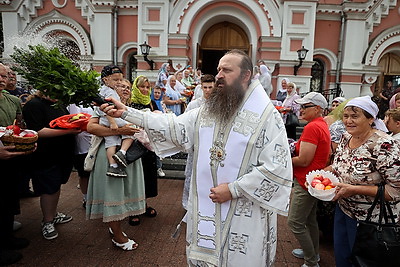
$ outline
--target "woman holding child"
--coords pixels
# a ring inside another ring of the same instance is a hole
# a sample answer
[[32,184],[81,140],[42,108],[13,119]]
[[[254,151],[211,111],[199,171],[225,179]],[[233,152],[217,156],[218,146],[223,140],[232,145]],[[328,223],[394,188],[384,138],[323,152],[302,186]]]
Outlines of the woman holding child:
[[[95,157],[94,165],[90,176],[88,190],[88,196],[86,210],[86,217],[89,219],[97,219],[102,218],[104,223],[108,223],[109,232],[112,236],[112,243],[116,246],[124,250],[133,250],[137,248],[138,244],[124,233],[121,228],[121,221],[127,217],[141,214],[145,212],[145,197],[143,171],[141,162],[141,158],[128,165],[125,169],[127,176],[124,178],[116,178],[107,175],[108,161],[105,146],[104,137],[108,136],[121,135],[131,136],[140,131],[128,124],[114,130],[99,123],[99,114],[95,112],[91,118],[87,127],[88,132],[102,138]],[[128,93],[130,97],[130,82],[122,80],[116,84],[115,89],[122,102],[127,98]]]

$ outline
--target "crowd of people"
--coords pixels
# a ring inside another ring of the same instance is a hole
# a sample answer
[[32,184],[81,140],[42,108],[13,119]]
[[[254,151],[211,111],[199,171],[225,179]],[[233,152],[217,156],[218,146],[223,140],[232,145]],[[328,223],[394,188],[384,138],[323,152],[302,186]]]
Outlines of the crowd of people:
[[[183,220],[187,225],[187,266],[272,266],[275,260],[277,240],[277,214],[287,216],[287,224],[301,247],[292,251],[293,256],[304,260],[303,267],[320,265],[319,242],[321,234],[330,233],[334,241],[336,266],[352,266],[350,258],[358,220],[364,219],[368,208],[377,192],[377,184],[385,183],[385,199],[391,203],[398,223],[400,191],[400,93],[383,93],[382,98],[388,103],[385,112],[368,96],[347,99],[338,96],[330,104],[321,93],[311,92],[302,97],[298,94],[297,85],[286,78],[281,79],[276,95],[272,95],[271,71],[261,59],[255,67],[246,53],[240,50],[231,50],[220,59],[216,76],[195,71],[189,66],[175,72],[169,62],[161,65],[155,82],[142,75],[137,77],[131,82],[125,78],[119,66],[109,65],[102,69],[100,94],[111,102],[89,108],[72,104],[68,107],[54,108],[55,99],[51,99],[42,92],[31,92],[15,88],[16,75],[9,67],[0,63],[0,127],[13,124],[16,117],[40,135],[34,153],[12,152],[13,146],[0,146],[0,163],[7,176],[19,179],[0,179],[0,202],[2,213],[0,221],[0,265],[9,265],[23,258],[17,250],[28,246],[30,240],[14,237],[15,226],[14,215],[19,213],[19,197],[22,192],[31,192],[39,197],[42,214],[41,228],[43,237],[48,240],[58,237],[57,224],[70,222],[72,217],[57,210],[62,185],[67,182],[73,169],[77,169],[83,204],[87,219],[101,219],[105,224],[115,246],[126,251],[136,250],[140,243],[122,229],[121,222],[126,218],[131,226],[139,225],[141,216],[156,217],[156,208],[148,206],[146,199],[158,196],[157,178],[165,175],[162,169],[162,158],[181,152],[188,153],[182,200],[183,207],[187,212]],[[307,191],[306,175],[314,170],[329,170],[337,176],[336,195],[331,202],[321,202]],[[92,114],[86,130],[51,128],[48,122],[63,115],[82,112]],[[290,115],[302,119],[306,124],[300,137],[296,137],[297,124],[288,124]],[[8,166],[16,166],[22,161],[29,163],[25,171]],[[377,220],[378,208],[373,213],[373,219]],[[33,192],[29,188],[32,179]]]

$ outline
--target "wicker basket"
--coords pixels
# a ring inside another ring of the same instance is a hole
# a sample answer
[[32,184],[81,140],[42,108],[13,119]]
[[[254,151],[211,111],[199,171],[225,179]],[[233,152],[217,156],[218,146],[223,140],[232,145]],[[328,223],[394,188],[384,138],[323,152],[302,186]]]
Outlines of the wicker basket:
[[[15,147],[12,151],[22,152],[26,152],[34,150],[38,137],[37,133],[35,131],[36,135],[32,137],[26,137],[11,135],[3,135],[0,139],[2,142],[4,146],[15,146]],[[29,130],[31,132],[35,132],[30,130]]]

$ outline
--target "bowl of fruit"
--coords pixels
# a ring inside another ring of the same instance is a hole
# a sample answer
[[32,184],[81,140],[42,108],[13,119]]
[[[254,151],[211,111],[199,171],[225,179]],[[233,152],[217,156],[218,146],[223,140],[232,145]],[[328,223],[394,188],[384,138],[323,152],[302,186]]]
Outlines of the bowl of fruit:
[[332,172],[320,170],[315,170],[317,171],[312,171],[307,174],[306,177],[308,192],[314,197],[324,201],[330,201],[334,198],[335,194],[335,186],[332,184],[340,182],[338,179]]
[[38,135],[36,131],[25,129],[21,130],[19,126],[15,125],[10,125],[6,127],[0,127],[0,139],[4,146],[16,146],[12,151],[23,152],[32,152],[35,148],[38,137]]

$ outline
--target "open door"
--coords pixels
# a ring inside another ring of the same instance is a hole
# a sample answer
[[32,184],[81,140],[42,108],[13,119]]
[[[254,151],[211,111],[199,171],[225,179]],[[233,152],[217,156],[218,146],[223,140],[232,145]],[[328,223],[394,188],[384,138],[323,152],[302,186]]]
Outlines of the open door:
[[[249,49],[251,48],[248,37],[244,30],[237,25],[229,22],[222,22],[212,26],[207,30],[202,39],[201,43],[198,47],[198,61],[197,59],[198,66],[201,66],[202,73],[216,75],[217,73],[217,68],[219,60],[226,52],[232,49],[239,49],[243,50],[247,53],[249,53]],[[198,65],[200,61],[201,65]]]

